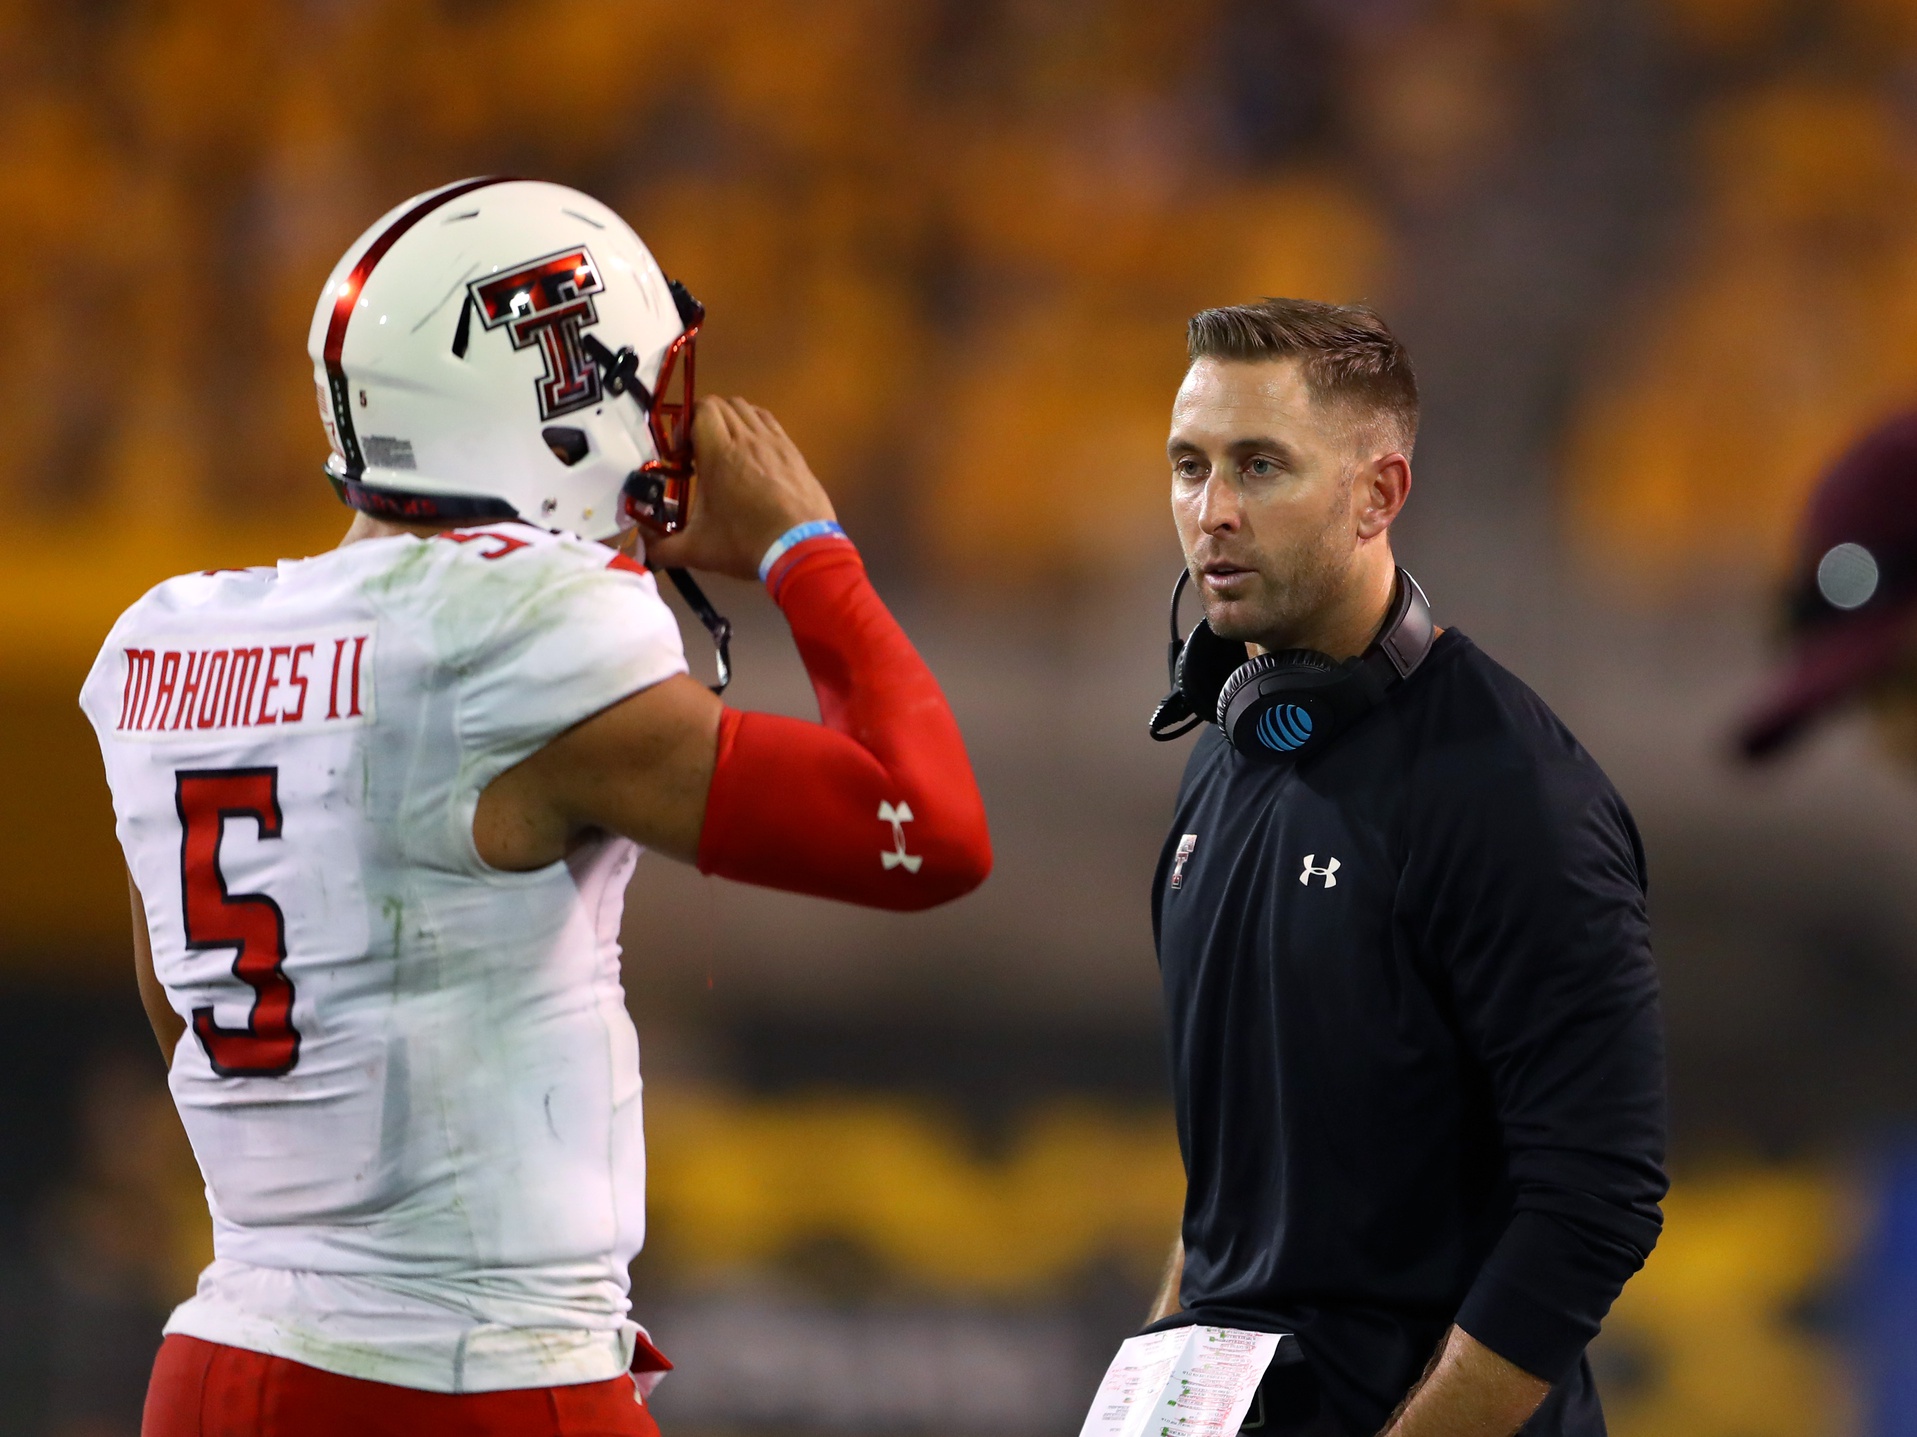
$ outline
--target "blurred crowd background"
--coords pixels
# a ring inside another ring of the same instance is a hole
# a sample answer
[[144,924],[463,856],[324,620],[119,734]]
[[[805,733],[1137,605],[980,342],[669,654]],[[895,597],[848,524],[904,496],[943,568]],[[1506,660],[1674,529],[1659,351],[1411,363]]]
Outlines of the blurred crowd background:
[[[1190,311],[1267,294],[1372,300],[1410,344],[1427,403],[1402,551],[1439,610],[1541,691],[1608,768],[1645,828],[1671,1036],[1676,1174],[1663,1244],[1622,1300],[1594,1356],[1619,1437],[1808,1437],[1892,1430],[1872,1395],[1917,1378],[1917,1329],[1895,1276],[1916,1264],[1917,790],[1842,720],[1776,773],[1736,771],[1725,734],[1764,663],[1796,505],[1853,430],[1917,398],[1917,4],[1904,0],[551,0],[0,0],[0,794],[0,1434],[131,1435],[160,1321],[208,1254],[206,1211],[133,993],[122,873],[96,755],[73,696],[114,614],[166,574],[317,551],[347,522],[328,491],[304,334],[320,281],[357,232],[409,193],[476,172],[553,177],[613,202],[709,308],[699,380],[772,406],[805,448],[966,723],[994,822],[999,870],[981,893],[926,918],[897,918],[736,888],[648,859],[627,910],[628,991],[646,1050],[654,1227],[634,1274],[637,1312],[680,1365],[657,1399],[671,1434],[1030,1434],[1074,1431],[1110,1348],[1137,1324],[1177,1218],[1182,1184],[1163,1072],[1146,889],[1184,754],[1143,731],[1163,684],[1164,601],[1176,571],[1161,444]],[[739,625],[740,702],[810,712],[805,678],[761,595],[717,584]]]

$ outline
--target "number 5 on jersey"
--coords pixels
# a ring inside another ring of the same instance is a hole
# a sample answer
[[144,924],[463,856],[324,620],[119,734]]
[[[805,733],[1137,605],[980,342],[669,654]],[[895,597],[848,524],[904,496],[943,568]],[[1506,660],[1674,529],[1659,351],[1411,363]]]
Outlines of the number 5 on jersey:
[[222,1076],[283,1076],[297,1063],[300,1037],[291,1020],[295,988],[283,969],[286,956],[284,917],[276,901],[264,894],[229,894],[219,860],[226,819],[254,819],[261,840],[281,838],[282,816],[277,794],[277,767],[176,771],[176,804],[182,827],[181,868],[185,943],[189,951],[229,948],[236,951],[231,971],[254,993],[245,1028],[220,1027],[211,1006],[195,1008],[191,1024],[216,1073]]

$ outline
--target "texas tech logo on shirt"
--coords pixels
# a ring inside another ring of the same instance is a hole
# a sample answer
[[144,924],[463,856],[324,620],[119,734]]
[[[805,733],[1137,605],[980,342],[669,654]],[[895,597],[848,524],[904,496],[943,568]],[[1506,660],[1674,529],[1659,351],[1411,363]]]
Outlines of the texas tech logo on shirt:
[[1182,887],[1186,866],[1194,852],[1198,836],[1195,832],[1183,834],[1176,849],[1174,862],[1169,878],[1169,888],[1176,889]]
[[161,644],[123,648],[121,701],[116,731],[133,738],[158,739],[213,732],[274,727],[302,731],[365,723],[373,716],[372,659],[374,628],[365,626],[346,631],[334,630],[275,635],[271,640],[236,638],[217,646],[171,647]]
[[582,348],[581,331],[598,320],[591,296],[604,291],[604,284],[590,252],[582,246],[535,260],[468,285],[470,300],[488,331],[505,325],[514,350],[540,345],[547,372],[537,383],[541,417],[547,420],[600,402],[601,374]]

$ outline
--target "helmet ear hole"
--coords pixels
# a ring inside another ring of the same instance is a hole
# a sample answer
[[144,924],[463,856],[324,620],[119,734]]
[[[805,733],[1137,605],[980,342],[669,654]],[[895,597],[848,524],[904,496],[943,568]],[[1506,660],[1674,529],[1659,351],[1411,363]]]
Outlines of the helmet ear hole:
[[586,457],[590,451],[590,443],[586,432],[576,427],[560,426],[550,426],[542,429],[542,437],[556,458],[570,468]]

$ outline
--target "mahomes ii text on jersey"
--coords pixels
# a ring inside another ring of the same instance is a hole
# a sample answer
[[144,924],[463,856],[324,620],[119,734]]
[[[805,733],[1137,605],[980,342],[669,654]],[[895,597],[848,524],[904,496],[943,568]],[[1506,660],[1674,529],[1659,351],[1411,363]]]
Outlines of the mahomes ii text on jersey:
[[597,544],[509,522],[469,531],[372,539],[278,567],[189,575],[161,584],[121,617],[90,673],[81,700],[103,747],[120,838],[146,906],[156,972],[191,1034],[178,1048],[169,1081],[206,1182],[217,1258],[166,1330],[278,1355],[343,1374],[438,1391],[482,1391],[602,1380],[626,1371],[641,1333],[627,1318],[627,1266],[643,1241],[644,1164],[638,1048],[619,979],[618,922],[637,846],[602,836],[548,869],[506,874],[483,863],[471,837],[476,804],[487,783],[577,722],[685,668],[678,630],[647,572]]

